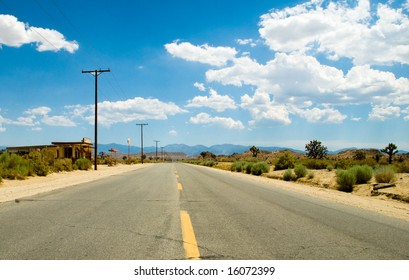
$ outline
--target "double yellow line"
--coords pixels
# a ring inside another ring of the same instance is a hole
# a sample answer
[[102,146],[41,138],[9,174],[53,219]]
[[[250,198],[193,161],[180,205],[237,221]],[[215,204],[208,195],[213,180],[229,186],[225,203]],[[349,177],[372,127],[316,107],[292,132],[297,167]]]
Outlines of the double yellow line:
[[[199,260],[200,258],[200,254],[192,223],[188,212],[184,210],[180,210],[180,214],[181,224],[183,243],[185,254],[185,258],[188,259],[195,260]],[[179,181],[177,184],[177,188],[179,192],[183,191],[183,189],[182,185]],[[176,169],[175,171],[175,175],[178,180],[179,178],[179,174],[178,176]]]

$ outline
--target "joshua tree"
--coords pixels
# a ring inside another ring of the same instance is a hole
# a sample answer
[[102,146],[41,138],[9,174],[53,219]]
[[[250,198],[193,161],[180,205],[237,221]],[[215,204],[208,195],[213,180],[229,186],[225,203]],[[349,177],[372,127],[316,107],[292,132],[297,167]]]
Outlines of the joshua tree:
[[209,151],[203,151],[205,152],[201,152],[200,155],[203,159],[209,158],[210,159],[214,159],[212,160],[216,159],[216,155],[213,153]]
[[321,142],[316,140],[312,140],[314,141],[310,141],[310,143],[305,146],[305,149],[309,158],[320,159],[321,159],[327,156],[328,150],[326,146],[323,146]]
[[250,153],[251,151],[253,155],[253,157],[257,157],[257,156],[260,151],[257,147],[253,146],[249,149]]
[[394,156],[397,152],[398,154],[397,146],[395,144],[391,143],[389,143],[385,148],[381,150],[382,153],[386,153],[389,157],[389,164],[393,163],[392,162],[393,154]]

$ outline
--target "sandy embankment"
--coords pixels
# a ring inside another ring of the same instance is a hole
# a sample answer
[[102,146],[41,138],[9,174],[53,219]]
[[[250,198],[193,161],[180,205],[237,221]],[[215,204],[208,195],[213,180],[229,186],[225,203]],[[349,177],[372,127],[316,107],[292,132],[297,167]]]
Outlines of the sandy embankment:
[[121,164],[113,167],[109,167],[104,165],[98,165],[98,170],[80,171],[53,173],[45,177],[31,177],[26,180],[7,180],[3,179],[3,183],[0,183],[0,203],[34,195],[40,193],[46,192],[71,186],[92,181],[118,174],[146,167],[152,164],[124,165]]

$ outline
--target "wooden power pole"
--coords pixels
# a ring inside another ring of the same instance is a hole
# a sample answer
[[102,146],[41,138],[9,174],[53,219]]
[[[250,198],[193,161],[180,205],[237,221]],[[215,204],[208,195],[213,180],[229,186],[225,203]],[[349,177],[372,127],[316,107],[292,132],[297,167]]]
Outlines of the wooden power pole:
[[97,170],[97,151],[98,139],[97,141],[98,135],[97,121],[98,111],[98,77],[101,73],[106,72],[110,72],[110,69],[103,70],[101,69],[99,70],[82,70],[82,73],[88,73],[94,75],[95,79],[95,122],[94,133],[95,131],[94,140],[94,170]]

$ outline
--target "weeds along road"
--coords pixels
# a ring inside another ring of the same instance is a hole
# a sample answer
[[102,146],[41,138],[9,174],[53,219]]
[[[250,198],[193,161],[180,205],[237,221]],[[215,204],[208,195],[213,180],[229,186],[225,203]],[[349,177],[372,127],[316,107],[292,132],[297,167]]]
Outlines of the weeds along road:
[[105,179],[23,199],[18,202],[0,203],[0,259],[409,259],[409,223],[356,208],[342,205],[265,185],[250,179],[246,180],[213,169],[182,164],[158,164],[146,168],[110,177]]

